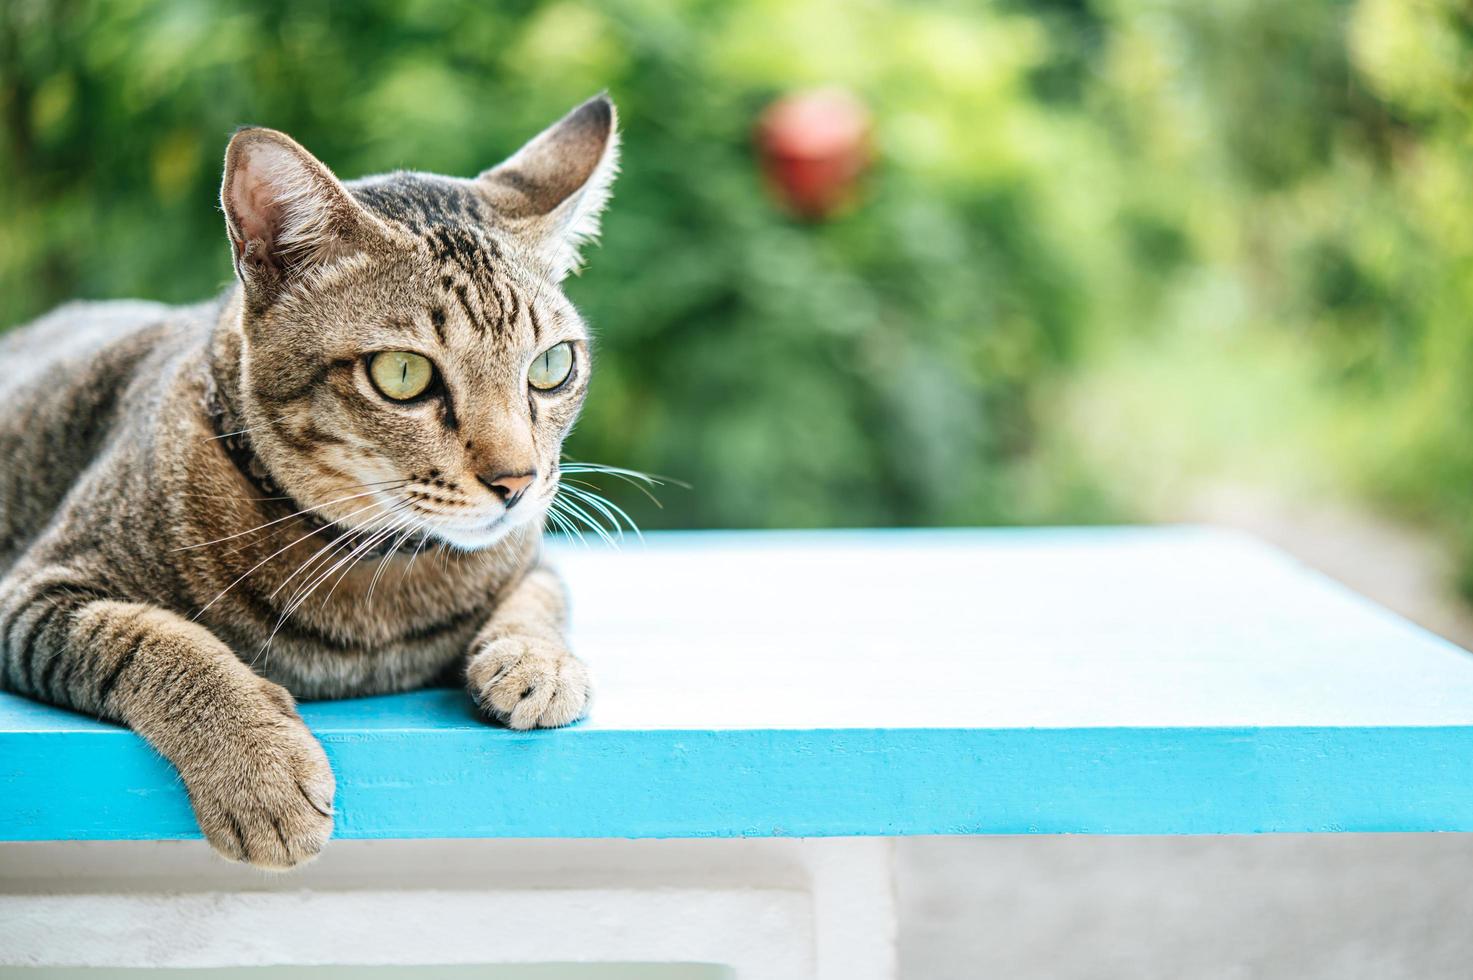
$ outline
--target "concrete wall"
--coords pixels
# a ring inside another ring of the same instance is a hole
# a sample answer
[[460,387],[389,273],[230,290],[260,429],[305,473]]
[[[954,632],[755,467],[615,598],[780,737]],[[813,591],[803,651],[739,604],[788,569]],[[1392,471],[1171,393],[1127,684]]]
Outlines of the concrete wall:
[[897,848],[901,976],[909,980],[970,980],[987,977],[1063,980],[1112,977],[1211,980],[1317,980],[1465,978],[1473,976],[1473,835],[1296,835],[1264,837],[1168,838],[916,838],[900,842]]

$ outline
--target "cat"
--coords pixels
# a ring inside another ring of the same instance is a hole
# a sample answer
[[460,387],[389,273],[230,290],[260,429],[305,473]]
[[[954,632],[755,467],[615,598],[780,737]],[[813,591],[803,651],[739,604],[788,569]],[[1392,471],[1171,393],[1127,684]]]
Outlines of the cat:
[[323,750],[302,722],[293,700],[368,695],[461,679],[487,714],[514,729],[563,726],[584,715],[591,691],[587,669],[566,647],[564,588],[541,556],[542,523],[559,485],[561,446],[584,401],[591,370],[588,328],[560,288],[597,228],[617,167],[619,135],[613,102],[595,96],[474,180],[403,171],[345,183],[289,136],[263,127],[238,130],[226,149],[221,201],[237,281],[219,298],[190,308],[131,301],[68,304],[0,338],[0,664],[0,688],[131,726],[178,769],[204,836],[226,859],[285,870],[318,855],[333,828],[334,778]]

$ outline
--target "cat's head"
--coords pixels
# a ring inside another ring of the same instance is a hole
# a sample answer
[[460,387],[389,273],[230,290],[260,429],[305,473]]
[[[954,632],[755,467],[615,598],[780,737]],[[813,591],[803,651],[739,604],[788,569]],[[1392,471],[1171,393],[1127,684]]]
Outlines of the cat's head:
[[467,549],[487,547],[515,526],[540,522],[557,486],[561,445],[581,406],[590,376],[589,337],[584,323],[559,286],[577,265],[579,246],[595,235],[617,166],[618,141],[614,105],[602,95],[584,103],[500,164],[469,180],[403,171],[344,184],[293,139],[271,129],[251,128],[236,133],[227,151],[221,199],[243,296],[238,392],[240,422],[273,479],[303,506],[348,528],[413,530]]

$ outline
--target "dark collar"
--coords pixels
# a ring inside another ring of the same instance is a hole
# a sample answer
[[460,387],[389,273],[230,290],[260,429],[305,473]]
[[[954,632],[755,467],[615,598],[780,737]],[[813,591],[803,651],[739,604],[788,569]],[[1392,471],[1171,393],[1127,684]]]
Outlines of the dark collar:
[[303,509],[277,484],[254,451],[247,430],[241,427],[234,414],[228,410],[215,385],[211,384],[207,393],[206,408],[210,418],[215,440],[221,444],[234,465],[259,492],[263,500],[281,501],[290,504],[293,512]]
[[[366,540],[369,532],[342,529],[303,507],[277,483],[253,449],[248,431],[229,408],[213,378],[207,381],[206,408],[216,441],[220,442],[232,463],[259,493],[259,500],[267,507],[291,516],[311,530],[311,534],[324,544],[349,535],[359,536]],[[361,552],[358,560],[385,556],[394,551],[413,551],[419,548],[424,538],[417,534],[407,538],[396,548],[390,548],[391,539]]]

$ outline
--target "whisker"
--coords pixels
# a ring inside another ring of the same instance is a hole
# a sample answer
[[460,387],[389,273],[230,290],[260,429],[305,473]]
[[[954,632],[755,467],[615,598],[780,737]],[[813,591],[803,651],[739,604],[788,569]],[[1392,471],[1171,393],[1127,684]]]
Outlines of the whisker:
[[412,515],[405,528],[387,549],[371,580],[365,602],[371,603],[376,586],[391,560],[411,535],[420,529],[416,526],[416,521]]
[[581,531],[567,515],[560,510],[556,510],[553,514],[563,534],[571,541],[575,542],[586,550],[589,546]]
[[354,566],[383,541],[387,540],[414,520],[413,514],[403,518],[369,538],[365,544],[357,549],[339,564],[342,569],[318,607],[324,609],[337,588],[352,570]]
[[605,528],[595,520],[578,503],[563,497],[561,504],[570,516],[582,521],[589,529],[594,531],[611,547],[617,547],[617,543]]
[[601,494],[593,491],[583,490],[571,486],[564,488],[567,492],[597,508],[618,530],[620,517],[627,524],[638,540],[643,543],[642,535],[636,523],[624,509]]
[[[298,602],[314,584],[317,576],[339,557],[354,548],[360,539],[355,535],[350,534],[341,536],[323,547],[289,577],[293,577],[316,564],[318,571],[302,579],[294,588],[285,601],[283,608],[287,616],[295,609]],[[284,581],[278,590],[286,584]]]
[[[295,594],[281,614],[275,626],[262,647],[262,652],[268,649],[277,634],[295,611],[300,608],[318,587],[341,568],[350,567],[353,560],[363,552],[369,549],[387,532],[394,530],[399,526],[396,521],[384,530],[371,533],[364,541],[351,548],[346,556],[337,560],[335,564],[315,576],[307,588],[299,594]],[[380,519],[387,519],[410,505],[407,501],[399,504]]]
[[[573,491],[573,486],[581,486],[589,489],[609,507],[615,506],[611,500],[603,494],[598,486],[585,480],[576,479],[576,475],[592,476],[609,476],[628,484],[641,492],[657,507],[663,509],[663,504],[651,488],[668,484],[690,490],[690,484],[670,477],[610,465],[566,459],[559,464],[564,477],[560,484],[571,484],[568,490]],[[620,510],[621,516],[639,536],[639,529],[626,513]]]
[[[223,552],[223,556],[226,557],[238,554],[261,543],[259,540],[247,540],[231,549]],[[329,525],[339,524],[371,508],[363,508],[352,512],[335,521],[328,521]],[[268,538],[273,537],[282,531],[287,530],[285,525],[267,530],[265,533]],[[329,546],[335,542],[328,542]]]
[[[290,580],[315,563],[326,554],[331,561],[331,556],[338,554],[355,540],[353,532],[342,535],[328,542],[288,576],[270,595],[274,598]],[[268,656],[274,638],[296,607],[295,603],[312,581],[310,576],[294,589],[270,634],[258,650],[251,662],[252,667],[264,656]]]
[[378,565],[371,580],[369,589],[365,599],[365,604],[371,604],[376,585],[384,571],[402,543],[412,531],[412,527],[387,548]]
[[[287,500],[292,500],[292,496],[284,494],[275,496],[253,496],[233,494],[210,494],[195,492],[179,492],[175,496],[209,500],[221,500],[263,502]],[[406,482],[400,479],[389,480],[345,485],[340,489],[350,490],[361,489],[395,483]]]
[[559,463],[559,468],[565,472],[580,473],[595,473],[604,474],[627,480],[653,485],[667,484],[685,489],[692,489],[691,484],[675,478],[659,474],[652,474],[631,469],[590,462],[565,459]]
[[568,494],[574,506],[590,508],[602,519],[599,523],[603,526],[603,520],[607,520],[609,525],[608,529],[621,540],[623,536],[623,528],[611,511],[600,502],[581,496],[583,492],[571,487],[562,487],[563,491]]
[[[559,484],[571,484],[585,488],[598,493],[602,488],[591,482],[564,475]],[[633,481],[627,481],[653,503],[658,509],[663,509],[663,504],[647,486]]]
[[[222,598],[232,589],[268,562],[308,538],[324,531],[334,524],[328,524],[317,528],[299,537],[257,563],[228,585],[196,613],[193,618],[196,622],[200,616]],[[382,504],[375,503],[346,516],[343,520]]]
[[544,513],[544,517],[546,521],[551,523],[555,532],[566,535],[568,532],[565,520],[550,506]]
[[229,494],[209,494],[193,492],[181,492],[175,496],[209,500],[254,501],[275,501],[292,499],[287,495],[267,496],[252,496]]
[[[270,594],[269,598],[274,598],[297,576],[315,564],[325,553],[332,554],[353,543],[355,536],[352,532],[340,536],[326,543],[306,561],[279,583],[277,587]],[[388,505],[378,504],[391,508],[383,514],[377,515],[375,519],[380,519],[394,512],[397,508],[392,504]]]
[[187,546],[171,549],[171,553],[180,551],[193,550],[228,541],[250,534],[255,533],[290,519],[314,512],[326,507],[379,493],[379,488],[339,498],[319,505],[306,508],[247,530],[209,541]]
[[275,419],[269,420],[254,426],[210,437],[204,441],[215,441],[233,436],[240,435],[284,421],[289,416],[282,416]]
[[426,545],[431,539],[428,534],[423,534],[421,538],[405,567],[402,571],[396,584],[401,587]]
[[568,536],[576,541],[586,549],[588,545],[581,531],[563,511],[561,500],[555,495],[550,502],[548,514],[556,519],[559,525]]

